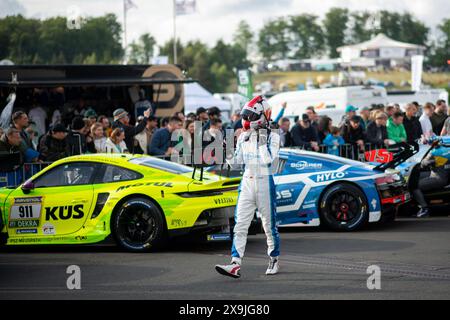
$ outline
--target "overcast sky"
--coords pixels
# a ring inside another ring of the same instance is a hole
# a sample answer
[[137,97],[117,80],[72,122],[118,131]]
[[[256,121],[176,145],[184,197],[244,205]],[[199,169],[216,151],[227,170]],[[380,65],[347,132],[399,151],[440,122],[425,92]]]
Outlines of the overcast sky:
[[[255,31],[259,29],[265,21],[276,17],[294,14],[312,13],[323,17],[330,7],[345,7],[354,10],[374,10],[384,9],[401,12],[408,11],[423,21],[429,26],[434,27],[445,18],[450,18],[450,0],[197,0],[197,10],[195,14],[177,17],[177,35],[184,42],[188,40],[199,39],[211,45],[220,38],[230,41],[239,21],[246,20]],[[21,13],[28,17],[43,18],[59,15],[66,16],[68,8],[75,6],[86,16],[97,16],[111,12],[116,14],[123,22],[123,0],[0,0],[0,16],[11,14]],[[173,0],[132,0],[138,8],[134,8],[128,11],[128,36],[129,42],[145,32],[150,32],[160,44],[172,37],[173,33]]]

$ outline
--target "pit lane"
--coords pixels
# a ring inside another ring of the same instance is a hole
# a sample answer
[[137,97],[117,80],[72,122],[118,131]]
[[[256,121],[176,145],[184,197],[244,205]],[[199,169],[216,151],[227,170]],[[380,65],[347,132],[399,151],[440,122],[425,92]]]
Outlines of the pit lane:
[[[0,249],[0,299],[284,299],[450,299],[450,216],[444,215],[426,219],[402,218],[391,224],[371,226],[363,231],[348,233],[327,232],[316,228],[300,228],[284,230],[281,235],[281,272],[276,276],[269,277],[264,275],[267,263],[264,235],[250,236],[247,248],[247,253],[242,270],[242,278],[237,280],[221,276],[214,271],[214,264],[228,262],[229,243],[196,243],[182,239],[173,242],[162,252],[142,254],[127,253],[114,246],[106,245],[68,247],[15,247]],[[66,286],[68,275],[65,271],[69,265],[78,265],[81,269],[81,290],[68,290]],[[381,270],[381,290],[369,290],[366,283],[369,276],[366,272],[368,265],[378,265]]]

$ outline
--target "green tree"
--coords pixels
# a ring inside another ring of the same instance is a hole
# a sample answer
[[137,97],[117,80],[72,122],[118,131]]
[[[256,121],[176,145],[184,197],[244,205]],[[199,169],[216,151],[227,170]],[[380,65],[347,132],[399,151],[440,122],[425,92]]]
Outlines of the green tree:
[[441,24],[439,24],[437,28],[438,30],[438,35],[437,39],[433,44],[431,49],[432,53],[429,60],[429,64],[433,66],[442,68],[447,67],[448,69],[448,62],[447,62],[450,58],[450,19],[448,18],[443,20]]
[[364,11],[362,12],[352,12],[350,15],[350,43],[358,43],[369,40],[373,34],[373,16],[370,12]]
[[310,58],[319,55],[324,52],[324,37],[322,28],[317,22],[317,16],[308,14],[304,14],[300,15],[292,16],[289,19],[290,41],[289,47],[293,53],[292,57],[301,59]]
[[425,24],[418,20],[409,13],[404,13],[400,18],[400,24],[402,28],[400,35],[400,41],[422,45],[426,45],[428,41],[429,28]]
[[239,22],[238,27],[233,36],[233,42],[237,45],[244,49],[244,50],[247,56],[248,54],[253,42],[253,33],[251,29],[249,24],[245,21],[243,20]]
[[331,8],[326,14],[323,22],[324,32],[324,36],[329,52],[330,58],[335,58],[339,56],[337,49],[339,47],[345,45],[345,41],[347,26],[349,19],[349,13],[347,9],[337,8]]
[[149,33],[145,33],[139,37],[139,41],[130,43],[130,63],[137,63],[146,64],[150,63],[150,60],[154,52],[154,48],[156,44],[156,40]]
[[289,24],[285,20],[285,18],[279,18],[279,19],[270,21],[264,24],[258,35],[258,40],[257,44],[259,49],[260,54],[267,60],[271,60],[283,58],[287,58],[289,51],[289,45],[290,41],[289,36]]

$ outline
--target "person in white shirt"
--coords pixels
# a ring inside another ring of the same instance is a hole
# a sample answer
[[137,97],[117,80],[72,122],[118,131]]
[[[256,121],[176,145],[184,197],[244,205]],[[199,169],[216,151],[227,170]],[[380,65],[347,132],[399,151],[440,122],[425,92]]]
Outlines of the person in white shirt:
[[102,124],[97,122],[98,123],[95,123],[91,126],[90,131],[91,137],[95,146],[95,149],[97,153],[106,153],[106,143],[107,139],[104,135],[103,125]]
[[37,135],[40,136],[45,134],[46,132],[46,128],[47,112],[39,105],[34,105],[32,109],[29,111],[28,116],[30,120],[31,121],[35,123],[35,126],[37,131]]
[[109,153],[129,153],[129,152],[126,145],[124,141],[125,137],[124,129],[120,128],[115,128],[112,132],[110,136],[106,141],[106,146],[105,144],[106,152]]
[[423,134],[425,138],[429,138],[433,135],[433,131],[432,124],[430,120],[430,118],[434,111],[434,105],[431,103],[426,103],[423,108],[423,113],[419,119],[419,121],[421,125]]

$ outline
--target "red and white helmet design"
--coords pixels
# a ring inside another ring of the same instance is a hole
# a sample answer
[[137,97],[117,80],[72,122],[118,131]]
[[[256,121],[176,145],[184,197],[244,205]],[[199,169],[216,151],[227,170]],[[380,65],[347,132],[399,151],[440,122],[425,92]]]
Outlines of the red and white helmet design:
[[267,125],[270,119],[271,115],[271,108],[266,99],[262,96],[257,96],[245,104],[241,112],[243,128],[246,130],[252,129],[256,129],[261,128]]

